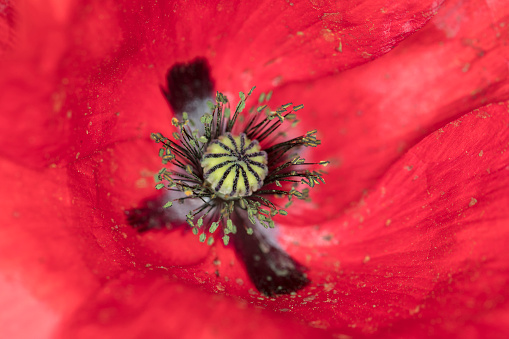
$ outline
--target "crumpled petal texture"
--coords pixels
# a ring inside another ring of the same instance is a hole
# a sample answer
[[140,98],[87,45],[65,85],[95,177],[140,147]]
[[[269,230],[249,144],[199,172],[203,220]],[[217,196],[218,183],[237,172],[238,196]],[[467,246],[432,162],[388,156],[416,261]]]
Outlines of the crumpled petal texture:
[[153,338],[166,337],[169,333],[178,334],[178,338],[231,338],[250,337],[263,335],[272,338],[290,337],[295,338],[307,338],[320,336],[322,332],[298,322],[290,316],[256,308],[245,300],[229,298],[221,294],[212,296],[198,288],[194,288],[183,284],[172,283],[157,274],[140,279],[132,278],[130,272],[126,272],[122,277],[107,284],[94,297],[91,301],[78,310],[65,325],[60,333],[62,338],[88,338],[92,337],[113,338],[135,338],[144,337]]
[[[48,165],[48,158],[68,161],[79,151],[81,155],[94,151],[98,145],[116,141],[124,135],[114,129],[107,133],[116,122],[108,118],[112,112],[126,111],[132,114],[144,112],[149,115],[167,116],[159,89],[168,68],[177,62],[185,62],[197,57],[206,57],[212,65],[213,75],[222,91],[232,93],[248,89],[255,85],[265,89],[294,81],[302,81],[341,71],[363,63],[386,53],[400,41],[423,26],[436,12],[441,1],[406,1],[395,4],[373,1],[364,2],[350,1],[335,5],[325,1],[300,1],[291,4],[285,1],[243,2],[183,2],[77,1],[50,2],[50,6],[29,3],[25,19],[20,24],[25,39],[19,39],[19,51],[24,62],[11,63],[19,58],[17,53],[10,55],[4,82],[10,89],[2,94],[2,98],[23,97],[24,93],[32,93],[30,105],[13,100],[7,107],[8,111],[16,111],[22,121],[32,121],[46,130],[31,130],[27,125],[15,126],[19,135],[30,131],[29,146],[44,146],[44,154],[29,154]],[[1,141],[8,146],[4,152],[13,158],[27,151],[5,136]],[[88,120],[97,123],[87,136],[81,128]],[[36,76],[40,80],[30,86],[17,80]],[[44,112],[51,112],[52,119],[48,119],[35,107],[44,107]],[[335,52],[340,40],[345,47],[343,53]],[[38,36],[42,30],[48,32],[41,40]],[[151,126],[148,119],[140,119]],[[35,47],[32,41],[40,41]],[[84,143],[85,138],[93,142]]]
[[[45,320],[31,323],[41,328],[41,336],[82,337],[133,337],[181,333],[185,328],[190,337],[256,337],[365,335],[382,336],[493,336],[499,331],[508,332],[504,321],[507,317],[507,212],[508,194],[507,75],[507,10],[500,1],[447,2],[431,23],[382,58],[339,74],[334,74],[381,56],[428,21],[441,3],[426,1],[379,2],[375,1],[329,3],[325,1],[236,4],[225,2],[186,2],[50,1],[40,4],[29,2],[18,9],[14,50],[2,56],[0,135],[1,207],[0,222],[0,269],[7,286],[18,284],[24,288],[13,289],[26,306],[15,311],[20,315],[30,307]],[[295,295],[269,299],[256,292],[233,252],[221,246],[209,248],[199,243],[190,232],[153,232],[140,235],[125,224],[124,212],[154,192],[152,175],[161,167],[155,146],[147,135],[169,124],[171,116],[159,88],[169,66],[202,55],[210,61],[218,88],[232,94],[256,85],[265,90],[275,87],[274,101],[304,103],[301,128],[319,128],[325,144],[308,155],[315,160],[331,158],[330,175],[313,197],[320,205],[321,213],[297,213],[306,227],[281,227],[278,236],[289,253],[309,267],[313,284]],[[34,329],[10,327],[29,338]]]
[[[317,283],[322,282],[325,290],[317,292],[307,312],[302,310],[307,306],[299,306],[302,313],[307,315],[309,319],[361,328],[363,332],[450,335],[461,337],[470,333],[490,337],[502,329],[508,330],[503,323],[496,325],[489,315],[492,308],[507,316],[508,310],[506,285],[509,279],[507,251],[509,216],[506,207],[509,201],[509,164],[508,103],[489,105],[465,115],[430,134],[390,167],[372,190],[357,207],[351,209],[343,216],[316,229],[312,237],[306,228],[283,230],[285,241],[301,246],[294,256],[315,269],[319,277],[310,276]],[[315,246],[321,239],[322,247]]]
[[14,38],[15,22],[15,18],[13,4],[8,1],[2,0],[0,3],[0,56],[11,48]]
[[160,64],[166,60],[186,61],[198,56],[206,56],[213,65],[213,77],[218,80],[218,86],[236,91],[240,88],[250,88],[256,78],[256,85],[265,88],[290,82],[307,80],[354,67],[387,53],[400,41],[420,28],[436,13],[441,1],[405,1],[399,2],[377,1],[345,1],[314,0],[310,1],[261,1],[255,2],[215,1],[207,2],[206,7],[201,1],[178,2],[167,4],[159,2],[131,5],[128,1],[119,7],[122,28],[130,46],[136,45],[158,55],[156,67],[166,67]]
[[[395,160],[422,138],[446,123],[480,106],[509,99],[509,32],[506,28],[509,12],[504,3],[479,1],[447,2],[432,22],[415,35],[406,40],[392,52],[366,65],[348,71],[334,77],[300,85],[291,85],[280,89],[273,95],[276,102],[292,101],[292,93],[299,93],[298,103],[304,104],[306,109],[299,116],[304,126],[322,132],[323,145],[310,153],[314,160],[330,159],[333,164],[327,168],[330,173],[327,184],[312,192],[314,200],[321,203],[319,215],[313,215],[313,220],[326,219],[345,209],[353,201],[357,201],[380,177]],[[295,218],[294,223],[308,223],[306,218]],[[328,196],[335,203],[324,201]]]

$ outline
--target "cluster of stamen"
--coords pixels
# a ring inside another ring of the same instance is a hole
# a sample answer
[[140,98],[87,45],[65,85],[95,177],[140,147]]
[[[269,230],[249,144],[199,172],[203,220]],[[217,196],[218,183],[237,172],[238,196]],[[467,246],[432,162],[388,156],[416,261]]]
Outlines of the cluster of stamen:
[[[170,140],[159,133],[152,134],[152,138],[163,145],[159,154],[164,164],[172,163],[172,170],[163,167],[157,176],[158,183],[155,188],[181,192],[180,196],[173,200],[181,203],[188,199],[201,199],[202,205],[187,214],[187,221],[202,242],[214,243],[213,233],[218,229],[222,230],[224,244],[228,244],[230,234],[235,234],[237,226],[233,224],[231,215],[236,208],[244,209],[253,225],[257,220],[266,228],[274,228],[273,217],[278,214],[286,216],[287,211],[271,201],[270,196],[285,197],[289,200],[283,208],[288,208],[293,198],[309,200],[308,189],[298,190],[299,184],[306,184],[311,187],[323,181],[322,171],[312,171],[308,169],[298,169],[304,166],[322,165],[326,166],[329,162],[308,163],[301,157],[291,151],[300,147],[315,147],[321,143],[316,138],[316,131],[311,131],[302,136],[276,143],[267,141],[268,136],[281,137],[273,134],[285,121],[291,121],[293,126],[297,122],[295,112],[303,108],[302,104],[288,109],[293,104],[286,104],[273,111],[267,107],[266,102],[270,99],[271,93],[260,95],[259,106],[250,110],[248,115],[241,116],[247,121],[241,130],[236,126],[246,105],[247,98],[251,95],[254,88],[246,95],[240,92],[240,100],[233,115],[230,116],[229,102],[223,94],[217,92],[216,103],[210,105],[211,113],[204,114],[199,121],[204,125],[201,130],[191,127],[193,123],[184,112],[182,122],[175,118],[171,121],[178,131],[173,134],[174,140]],[[250,235],[253,231],[248,225],[242,225]],[[174,203],[170,201],[164,207],[171,207]],[[262,149],[262,143],[266,146]]]

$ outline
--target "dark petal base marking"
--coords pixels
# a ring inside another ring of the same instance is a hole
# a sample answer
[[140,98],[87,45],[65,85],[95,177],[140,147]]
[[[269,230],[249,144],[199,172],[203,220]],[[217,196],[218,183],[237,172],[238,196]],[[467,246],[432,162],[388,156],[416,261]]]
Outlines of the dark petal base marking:
[[139,207],[124,211],[127,217],[127,222],[138,231],[142,232],[154,229],[171,229],[173,228],[170,222],[170,218],[169,211],[163,207],[167,200],[164,193],[148,198],[142,201]]
[[182,226],[187,226],[186,218],[186,214],[190,210],[194,209],[201,205],[198,201],[186,200],[181,204],[179,203],[175,203],[175,208],[171,209],[163,207],[169,200],[173,200],[182,197],[181,193],[169,192],[161,192],[160,194],[144,199],[137,208],[130,209],[125,211],[128,223],[140,232],[151,230],[158,230],[162,229],[171,230],[178,228]]
[[206,101],[214,99],[214,83],[210,75],[210,71],[208,63],[204,58],[198,58],[188,63],[177,63],[168,71],[166,76],[167,84],[167,88],[160,87],[163,93],[170,105],[177,118],[180,120],[183,112],[187,112],[191,118],[197,121],[207,110]]
[[[238,257],[243,261],[248,274],[258,290],[262,293],[268,296],[272,296],[276,294],[288,294],[303,288],[310,283],[305,274],[306,268],[297,262],[282,250],[269,242],[261,230],[261,225],[253,225],[249,220],[246,211],[241,209],[237,208],[232,215],[233,222],[237,227],[237,233],[230,238],[235,248]],[[246,227],[251,227],[254,233],[250,235],[246,233]]]

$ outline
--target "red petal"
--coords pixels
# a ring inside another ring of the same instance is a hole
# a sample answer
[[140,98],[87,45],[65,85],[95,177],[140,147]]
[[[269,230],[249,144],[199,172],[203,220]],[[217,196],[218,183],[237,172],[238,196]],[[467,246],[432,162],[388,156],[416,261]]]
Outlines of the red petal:
[[[66,178],[65,171],[55,168],[48,169],[45,173],[38,173],[2,160],[0,167],[2,173],[3,183],[0,188],[0,195],[2,199],[2,209],[5,213],[0,214],[1,234],[0,240],[1,244],[0,249],[4,272],[9,275],[20,274],[23,279],[22,283],[28,283],[30,289],[34,289],[34,293],[38,298],[49,292],[57,304],[72,304],[76,297],[67,294],[73,292],[66,289],[58,291],[61,284],[68,285],[74,285],[78,288],[90,285],[90,276],[80,272],[76,272],[76,266],[83,265],[82,254],[74,247],[81,235],[75,233],[80,229],[64,227],[70,223],[71,208],[71,200],[68,189],[64,182]],[[46,180],[49,176],[53,180]],[[29,274],[30,278],[24,275]]]
[[132,277],[133,272],[128,272],[116,280],[107,284],[92,297],[90,301],[69,318],[65,323],[61,332],[61,338],[138,338],[142,337],[153,338],[171,337],[188,338],[242,338],[280,338],[284,337],[301,338],[316,337],[320,332],[301,324],[290,316],[255,308],[244,300],[231,298],[221,294],[212,294],[204,292],[200,288],[174,282],[171,277],[149,276],[145,278]]
[[[509,8],[503,3],[476,1],[465,2],[447,2],[442,9],[423,30],[408,39],[389,54],[373,62],[331,78],[277,90],[274,94],[275,100],[281,102],[293,101],[306,107],[299,114],[302,129],[317,129],[321,133],[322,145],[310,153],[314,160],[331,160],[332,164],[326,168],[331,173],[325,177],[327,184],[312,190],[313,199],[321,203],[319,217],[327,218],[342,210],[352,201],[357,201],[404,152],[430,132],[465,113],[490,102],[498,102],[509,98],[509,44],[509,32],[505,27],[509,14]],[[308,222],[302,219],[294,222]]]
[[0,304],[4,307],[0,315],[1,335],[6,338],[28,339],[35,338],[50,338],[59,318],[52,309],[32,295],[31,291],[25,288],[15,277],[11,277],[0,274]]
[[4,52],[8,51],[12,46],[14,38],[15,16],[13,4],[9,2],[2,1],[0,9],[0,56],[2,56]]
[[119,6],[119,17],[128,43],[140,50],[148,52],[152,63],[166,71],[175,61],[188,61],[198,56],[206,56],[212,64],[213,74],[220,89],[236,92],[256,85],[264,88],[297,80],[304,80],[344,70],[366,62],[386,53],[400,41],[424,25],[434,14],[441,2],[431,1],[409,1],[390,3],[383,1],[344,1],[337,3],[327,1],[265,1],[259,2],[209,1],[205,4],[198,1],[179,2],[167,4],[144,5],[141,11],[139,4]]
[[[95,8],[92,15],[88,4],[59,1],[49,1],[42,3],[35,1],[29,1],[18,6],[15,15],[15,36],[12,48],[0,58],[0,67],[2,71],[0,79],[0,101],[2,105],[0,142],[2,146],[1,154],[17,162],[30,166],[43,168],[77,152],[76,146],[83,143],[71,122],[71,117],[82,119],[83,125],[90,122],[82,118],[93,111],[85,94],[95,73],[89,70],[96,67],[114,50],[118,36],[118,28],[101,6]],[[81,126],[83,134],[86,126]],[[99,26],[98,17],[101,21]]]
[[[329,323],[332,328],[352,326],[365,333],[397,333],[400,337],[434,335],[438,337],[449,335],[464,337],[468,335],[491,337],[496,334],[509,331],[508,323],[504,321],[496,322],[490,318],[499,319],[509,316],[509,292],[506,287],[509,282],[509,254],[507,250],[509,235],[509,129],[509,102],[485,107],[468,114],[436,131],[420,142],[390,168],[358,207],[315,230],[286,228],[284,238],[290,244],[300,244],[295,250],[296,258],[311,267],[311,281],[324,288],[316,291],[302,290],[302,295],[312,292],[313,302],[294,310],[309,321],[318,320]],[[291,301],[293,305],[301,305],[298,299]],[[316,308],[321,310],[318,315],[312,311]]]

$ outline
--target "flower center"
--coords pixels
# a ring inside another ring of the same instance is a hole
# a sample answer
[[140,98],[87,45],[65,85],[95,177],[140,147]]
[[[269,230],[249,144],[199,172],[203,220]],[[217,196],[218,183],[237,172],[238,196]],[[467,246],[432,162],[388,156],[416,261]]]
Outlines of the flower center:
[[263,182],[268,173],[267,162],[267,153],[261,150],[260,146],[257,140],[250,141],[243,132],[239,136],[226,133],[210,143],[205,152],[201,160],[201,165],[204,172],[204,178],[217,195],[224,199],[235,199],[240,197],[249,196],[263,186]]

